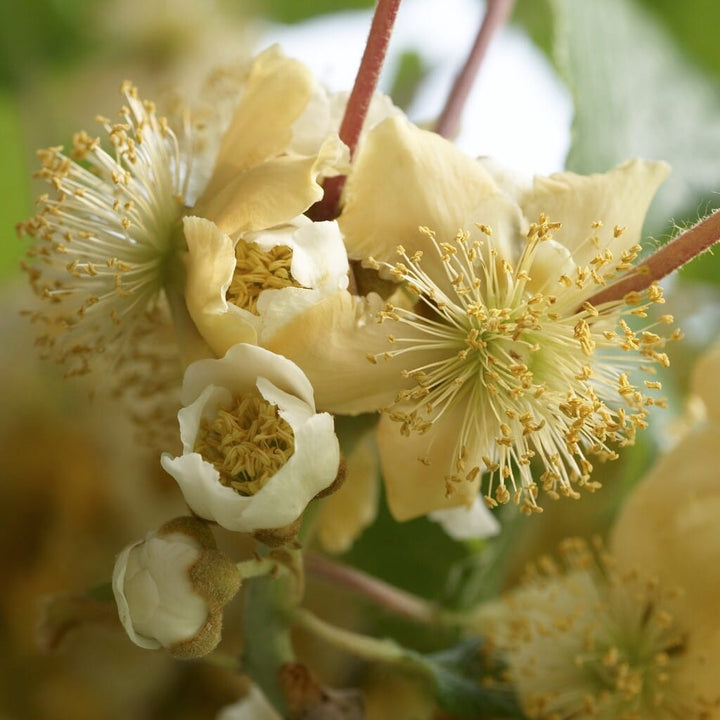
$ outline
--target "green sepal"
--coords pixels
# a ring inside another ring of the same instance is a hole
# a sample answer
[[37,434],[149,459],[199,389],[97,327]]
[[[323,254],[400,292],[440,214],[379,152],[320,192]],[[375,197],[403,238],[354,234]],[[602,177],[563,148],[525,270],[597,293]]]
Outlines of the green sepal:
[[495,675],[500,668],[488,660],[483,638],[472,638],[442,651],[430,654],[408,653],[407,658],[412,665],[423,672],[431,680],[436,701],[443,710],[456,717],[478,718],[525,718],[512,686],[497,680]]

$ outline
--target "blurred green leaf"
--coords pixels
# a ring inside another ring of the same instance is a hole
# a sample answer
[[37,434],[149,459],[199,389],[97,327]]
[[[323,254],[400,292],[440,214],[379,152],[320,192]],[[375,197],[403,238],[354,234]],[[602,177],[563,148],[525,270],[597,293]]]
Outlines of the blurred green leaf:
[[423,655],[409,652],[408,657],[413,665],[425,672],[431,680],[436,700],[442,709],[458,717],[478,718],[482,717],[503,718],[524,718],[516,697],[510,685],[502,684],[494,680],[492,670],[488,663],[488,659],[483,639],[475,638],[438,653]]
[[23,151],[24,145],[21,130],[17,104],[10,96],[0,93],[0,156],[2,160],[0,171],[0,220],[2,224],[2,238],[0,242],[0,279],[18,274],[18,263],[25,250],[25,244],[17,238],[13,229],[14,225],[31,214],[30,188],[25,158]]
[[644,6],[662,20],[665,27],[675,38],[684,53],[702,66],[720,77],[720,53],[718,53],[718,34],[717,29],[720,25],[720,4],[713,0],[684,0],[680,3],[676,0],[642,0]]
[[295,23],[317,15],[339,12],[345,10],[370,8],[375,5],[374,0],[312,0],[301,2],[297,0],[263,0],[257,3],[257,9],[265,16],[279,22],[288,23]]
[[518,0],[511,18],[512,22],[523,27],[535,44],[549,56],[552,56],[553,34],[553,15],[549,4],[550,0]]
[[265,576],[252,579],[244,585],[244,606],[243,621],[244,629],[243,670],[261,689],[271,703],[278,709],[284,708],[284,696],[278,680],[278,672],[281,666],[295,660],[290,639],[288,623],[288,614],[293,605],[295,594],[292,588],[292,578],[285,572],[277,577]]
[[344,560],[371,574],[402,588],[427,598],[439,598],[445,587],[448,570],[452,563],[468,555],[471,551],[468,547],[449,538],[439,525],[423,518],[401,523],[393,520],[384,501],[379,509],[377,520],[360,537]]
[[420,86],[429,73],[430,68],[417,51],[409,50],[403,52],[397,62],[393,79],[390,88],[389,94],[397,106],[405,110],[410,106],[414,99]]
[[687,60],[669,33],[653,15],[633,0],[552,0],[556,18],[556,61],[574,97],[575,107],[571,148],[567,161],[568,169],[583,173],[603,171],[632,156],[666,160],[672,165],[672,175],[661,189],[650,213],[647,230],[656,234],[665,229],[672,217],[686,217],[720,188],[720,163],[707,160],[720,156],[720,84]]

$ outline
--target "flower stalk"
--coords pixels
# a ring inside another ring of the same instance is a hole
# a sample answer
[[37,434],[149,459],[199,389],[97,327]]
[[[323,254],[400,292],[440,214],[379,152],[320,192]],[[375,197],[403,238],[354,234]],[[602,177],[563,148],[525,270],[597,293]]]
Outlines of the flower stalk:
[[505,23],[511,13],[515,0],[488,0],[485,14],[474,43],[463,67],[458,74],[436,126],[435,131],[443,137],[452,138],[457,135],[463,110],[481,65],[494,35]]
[[308,553],[305,557],[305,567],[307,571],[317,577],[331,582],[357,594],[383,608],[420,623],[434,622],[438,616],[437,610],[425,600],[393,586],[352,567],[338,563],[318,554]]
[[632,272],[619,281],[602,290],[588,300],[594,307],[607,302],[621,300],[630,292],[641,292],[706,251],[720,240],[720,209],[675,238],[651,255]]
[[[393,28],[401,0],[378,0],[373,18],[366,45],[339,131],[339,138],[349,147],[351,159],[354,154],[385,58]],[[331,220],[337,216],[340,197],[345,183],[345,175],[325,179],[324,186],[324,198],[312,208],[311,217],[314,221]]]
[[335,626],[321,619],[306,609],[297,609],[292,614],[292,619],[295,623],[324,641],[338,648],[369,662],[399,663],[407,660],[407,654],[405,650],[392,640],[381,640]]

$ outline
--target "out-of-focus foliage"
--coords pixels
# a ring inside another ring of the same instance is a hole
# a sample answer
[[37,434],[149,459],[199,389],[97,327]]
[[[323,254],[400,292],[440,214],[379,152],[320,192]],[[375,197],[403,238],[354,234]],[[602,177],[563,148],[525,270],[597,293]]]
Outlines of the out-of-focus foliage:
[[276,21],[287,23],[296,23],[323,14],[338,12],[343,10],[371,8],[374,4],[373,0],[314,0],[302,2],[295,0],[256,0],[250,7]]

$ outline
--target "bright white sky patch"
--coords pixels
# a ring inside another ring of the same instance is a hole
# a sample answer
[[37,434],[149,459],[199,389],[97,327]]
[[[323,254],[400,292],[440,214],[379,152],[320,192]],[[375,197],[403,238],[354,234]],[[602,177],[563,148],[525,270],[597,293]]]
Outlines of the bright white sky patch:
[[[569,94],[546,59],[522,33],[507,27],[495,38],[466,107],[462,131],[455,144],[471,155],[495,156],[503,165],[520,172],[546,174],[562,169],[569,144],[572,106]],[[399,12],[381,85],[386,90],[393,73],[394,60],[405,50],[417,50],[433,69],[409,111],[412,119],[421,123],[439,114],[453,80],[471,46],[484,10],[477,0],[405,0]],[[294,26],[269,26],[261,39],[261,48],[278,41],[286,53],[305,62],[322,82],[332,90],[349,90],[352,86],[370,25],[371,13],[365,11],[341,13],[322,17]]]

